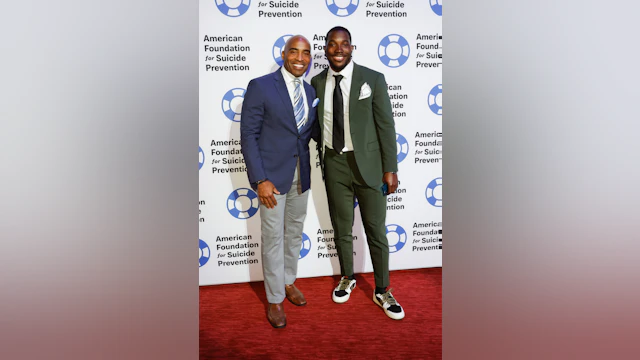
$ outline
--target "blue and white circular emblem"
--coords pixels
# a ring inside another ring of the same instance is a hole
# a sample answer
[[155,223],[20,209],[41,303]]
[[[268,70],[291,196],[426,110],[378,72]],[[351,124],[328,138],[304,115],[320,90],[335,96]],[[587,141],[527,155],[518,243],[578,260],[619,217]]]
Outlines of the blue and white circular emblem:
[[350,15],[354,13],[358,7],[359,3],[359,0],[326,0],[326,5],[330,12],[337,16],[341,17],[345,17]]
[[409,147],[407,140],[401,135],[400,134],[396,134],[397,154],[397,162],[399,163],[403,161],[406,157],[408,155]]
[[207,243],[200,239],[199,240],[199,267],[201,267],[205,265],[208,261],[210,257],[210,250],[207,244]]
[[236,122],[240,122],[241,114],[242,104],[244,100],[244,95],[247,90],[240,88],[235,88],[226,92],[222,100],[222,109],[226,117],[230,120]]
[[259,200],[257,194],[253,190],[245,188],[240,188],[233,191],[229,196],[227,200],[227,209],[231,215],[239,219],[247,219],[256,214],[259,208]]
[[442,207],[442,179],[443,178],[439,177],[434,179],[427,185],[426,194],[427,201],[433,206],[438,207]]
[[246,13],[249,9],[251,0],[215,0],[216,5],[220,12],[225,15],[231,17],[238,17]]
[[273,46],[272,50],[272,54],[274,59],[278,65],[279,66],[283,66],[284,62],[284,61],[281,54],[283,50],[288,39],[292,37],[294,35],[288,34],[282,36],[276,40]]
[[302,245],[299,256],[299,259],[301,259],[308,255],[310,251],[311,247],[311,241],[308,236],[304,233],[302,233]]
[[442,16],[442,0],[429,0],[432,11],[439,16]]
[[395,68],[403,65],[408,59],[410,51],[408,41],[400,35],[394,34],[390,34],[382,39],[379,44],[378,55],[382,63],[388,67]]
[[199,145],[199,170],[201,169],[204,164],[205,160],[205,155],[201,147]]
[[397,252],[403,248],[406,243],[407,239],[407,234],[404,229],[400,226],[395,224],[391,224],[386,226],[386,233],[389,246],[389,252],[393,253]]
[[442,115],[442,84],[438,84],[432,88],[428,96],[428,101],[429,107],[433,113],[438,115]]
[[[286,43],[293,35],[289,34],[282,36],[276,40],[273,46],[272,51],[272,55],[274,59],[278,66],[283,66],[284,62],[282,55],[282,51],[284,50]],[[311,58],[308,67],[305,73],[305,77],[308,75],[312,66],[312,60]]]

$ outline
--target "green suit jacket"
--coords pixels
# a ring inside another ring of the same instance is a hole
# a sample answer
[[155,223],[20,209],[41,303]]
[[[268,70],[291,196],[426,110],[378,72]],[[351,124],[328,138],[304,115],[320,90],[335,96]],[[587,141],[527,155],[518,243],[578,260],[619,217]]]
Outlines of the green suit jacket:
[[[367,185],[373,188],[379,188],[382,183],[383,172],[397,172],[397,153],[396,136],[391,104],[387,89],[387,85],[383,74],[354,63],[353,75],[349,99],[349,110],[350,132],[353,144],[355,157],[358,168]],[[311,85],[315,88],[319,99],[317,125],[318,142],[320,151],[324,150],[323,142],[325,90],[328,68],[311,79]],[[359,100],[361,90],[365,82],[371,88],[371,95]],[[321,159],[324,154],[320,153]]]

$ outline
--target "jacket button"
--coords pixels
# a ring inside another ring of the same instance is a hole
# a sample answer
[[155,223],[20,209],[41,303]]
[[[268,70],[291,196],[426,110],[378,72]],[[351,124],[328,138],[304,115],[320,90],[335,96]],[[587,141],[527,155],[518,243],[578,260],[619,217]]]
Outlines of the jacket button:
[[295,158],[299,155],[296,154],[295,153],[293,157]]

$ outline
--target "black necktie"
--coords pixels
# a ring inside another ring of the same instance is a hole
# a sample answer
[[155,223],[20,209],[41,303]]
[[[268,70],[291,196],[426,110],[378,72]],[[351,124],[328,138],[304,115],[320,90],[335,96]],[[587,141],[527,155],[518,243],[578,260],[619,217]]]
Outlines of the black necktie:
[[333,137],[332,141],[333,149],[338,152],[341,152],[344,147],[344,120],[343,97],[342,92],[340,86],[340,82],[343,77],[342,75],[334,75],[336,83],[333,94]]

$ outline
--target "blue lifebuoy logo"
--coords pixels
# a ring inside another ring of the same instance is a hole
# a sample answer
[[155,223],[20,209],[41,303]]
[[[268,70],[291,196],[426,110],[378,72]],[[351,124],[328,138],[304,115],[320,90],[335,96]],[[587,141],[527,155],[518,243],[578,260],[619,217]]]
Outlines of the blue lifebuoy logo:
[[[284,50],[286,43],[293,35],[289,34],[280,37],[276,40],[273,46],[272,51],[272,55],[274,59],[278,66],[283,66],[284,60],[282,57],[282,51]],[[305,73],[305,77],[308,75],[312,66],[312,60],[311,58],[308,67]]]
[[210,250],[207,244],[207,243],[200,239],[199,240],[199,267],[201,267],[205,265],[208,261],[210,257]]
[[299,259],[301,259],[308,255],[310,251],[311,247],[311,241],[309,237],[304,233],[302,233],[302,245],[299,256]]
[[330,12],[337,16],[341,17],[345,17],[350,15],[354,13],[357,9],[359,4],[359,0],[326,0],[326,5]]
[[442,16],[442,0],[429,0],[432,11],[439,16]]
[[410,50],[408,41],[400,35],[396,34],[390,34],[382,39],[379,44],[378,51],[378,56],[383,64],[389,67],[394,68],[402,66],[409,58]]
[[241,114],[242,104],[244,100],[244,95],[246,90],[242,88],[235,88],[226,92],[223,97],[222,102],[222,109],[226,117],[230,120],[236,122],[240,122]]
[[199,145],[199,170],[201,169],[204,164],[205,160],[205,155],[201,147]]
[[426,197],[428,202],[433,206],[438,207],[442,207],[442,179],[443,178],[439,177],[434,179],[427,185],[426,192]]
[[409,150],[409,146],[407,140],[402,135],[398,134],[396,134],[397,154],[397,162],[399,163],[401,162],[405,159],[408,154]]
[[442,115],[442,84],[438,84],[432,88],[428,96],[428,105],[432,112],[438,115]]
[[245,188],[240,188],[235,190],[228,196],[227,203],[227,208],[230,214],[236,218],[246,220],[256,214],[259,208],[259,200],[257,194],[253,190]]
[[238,17],[246,13],[249,9],[251,0],[215,0],[216,5],[220,12],[225,15],[231,17]]
[[407,234],[405,230],[399,225],[394,224],[386,225],[386,234],[389,246],[389,252],[392,253],[398,252],[400,250],[405,246],[407,239]]

